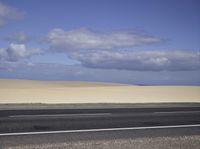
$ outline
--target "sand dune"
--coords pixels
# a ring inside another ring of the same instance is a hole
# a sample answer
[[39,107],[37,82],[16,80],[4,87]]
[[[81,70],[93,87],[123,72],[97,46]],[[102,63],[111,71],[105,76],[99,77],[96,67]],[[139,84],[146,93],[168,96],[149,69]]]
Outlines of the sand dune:
[[0,103],[144,103],[167,102],[200,102],[200,86],[135,86],[122,84],[106,83],[89,82],[71,81],[40,81],[20,80],[4,79],[0,79]]

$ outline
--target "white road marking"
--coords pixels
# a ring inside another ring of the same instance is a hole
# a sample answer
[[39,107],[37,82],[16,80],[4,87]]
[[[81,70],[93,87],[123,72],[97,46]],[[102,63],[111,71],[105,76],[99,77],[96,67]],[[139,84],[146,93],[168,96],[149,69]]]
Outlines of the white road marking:
[[28,135],[45,134],[52,134],[69,133],[73,133],[90,132],[95,132],[110,131],[114,131],[131,130],[138,130],[155,129],[159,129],[176,128],[185,128],[196,127],[200,127],[200,124],[195,124],[193,125],[179,125],[163,126],[157,126],[141,127],[134,127],[118,128],[113,128],[97,129],[91,129],[75,130],[69,130],[55,131],[51,131],[35,132],[27,132],[11,133],[4,133],[0,134],[0,136],[17,136]]
[[172,113],[170,114],[181,113],[200,113],[200,111],[167,111],[165,112],[153,112],[156,114],[169,114]]
[[74,116],[72,117],[77,116],[99,116],[106,115],[110,115],[113,113],[85,113],[83,114],[45,114],[31,115],[10,115],[9,117],[13,118],[28,117],[58,117],[56,116],[60,117],[59,116],[65,117],[70,116],[68,117]]

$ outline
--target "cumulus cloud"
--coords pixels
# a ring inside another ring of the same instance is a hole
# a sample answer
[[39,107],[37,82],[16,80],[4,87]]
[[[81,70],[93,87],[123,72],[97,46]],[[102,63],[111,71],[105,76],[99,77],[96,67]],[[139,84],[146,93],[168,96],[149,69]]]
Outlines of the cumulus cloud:
[[11,43],[8,48],[4,48],[0,49],[0,61],[16,61],[20,59],[21,58],[25,58],[33,55],[42,53],[43,51],[43,50],[38,48],[32,49],[28,49],[25,44],[19,44]]
[[59,48],[66,50],[75,49],[111,49],[116,48],[129,47],[142,44],[156,43],[161,41],[161,39],[154,37],[136,34],[131,32],[122,31],[110,32],[97,32],[84,28],[75,29],[67,31],[65,31],[62,29],[57,28],[50,31],[47,37],[47,41],[54,47]]
[[[130,32],[125,32],[121,31],[117,32],[96,32],[83,28],[66,31],[59,29],[55,29],[51,30],[48,36],[47,40],[53,48],[54,52],[64,52],[72,59],[80,62],[84,67],[91,68],[112,69],[119,70],[142,71],[184,71],[200,70],[200,51],[184,50],[143,50],[139,51],[133,50],[122,50],[121,47],[131,47],[135,45],[142,44],[157,42],[161,41],[160,39],[153,37],[135,34]],[[0,62],[13,62],[17,61],[22,58],[26,58],[30,56],[47,52],[52,52],[52,48],[46,49],[46,50],[38,48],[27,48],[23,42],[27,41],[27,36],[22,32],[15,35],[10,36],[9,40],[15,42],[10,44],[7,48],[0,48]]]
[[99,51],[79,52],[75,52],[71,54],[71,57],[81,62],[83,66],[85,66],[91,68],[113,69],[130,70],[135,71],[133,70],[140,71],[161,71],[165,70],[170,71],[176,71],[195,70],[199,70],[200,68],[200,52],[198,51],[187,51],[175,50],[163,51],[159,50],[145,51],[118,51],[109,50],[105,51]]
[[6,37],[4,39],[11,42],[18,43],[18,44],[27,42],[29,39],[29,37],[23,32],[17,32],[15,33],[14,33],[10,35],[9,35]]
[[0,3],[0,26],[4,25],[5,24],[9,21],[11,20],[15,20],[23,18],[24,14],[25,13],[18,10],[18,9],[8,5],[1,2]]

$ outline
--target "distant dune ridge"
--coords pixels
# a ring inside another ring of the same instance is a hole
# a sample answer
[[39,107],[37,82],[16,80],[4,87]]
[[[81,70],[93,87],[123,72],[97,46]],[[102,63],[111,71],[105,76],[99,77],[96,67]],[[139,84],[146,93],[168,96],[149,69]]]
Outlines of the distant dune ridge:
[[142,86],[121,84],[107,83],[88,82],[76,81],[40,81],[26,80],[4,79],[0,79],[0,104],[7,103],[67,103],[140,103],[173,102],[200,102],[200,86]]

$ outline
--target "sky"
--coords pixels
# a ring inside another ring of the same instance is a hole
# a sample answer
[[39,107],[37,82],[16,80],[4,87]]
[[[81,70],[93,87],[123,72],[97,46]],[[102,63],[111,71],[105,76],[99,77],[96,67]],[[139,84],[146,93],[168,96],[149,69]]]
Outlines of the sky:
[[0,78],[32,79],[35,80],[72,80],[91,81],[110,82],[134,84],[145,85],[200,85],[200,0],[95,0],[11,0],[0,0]]

